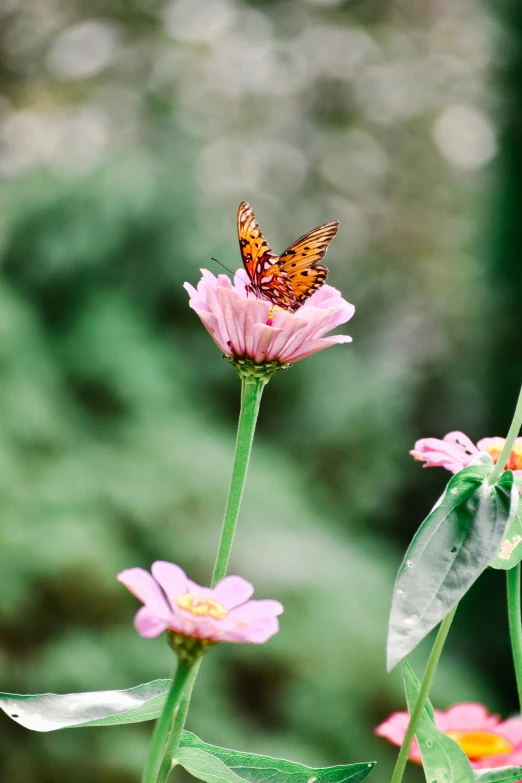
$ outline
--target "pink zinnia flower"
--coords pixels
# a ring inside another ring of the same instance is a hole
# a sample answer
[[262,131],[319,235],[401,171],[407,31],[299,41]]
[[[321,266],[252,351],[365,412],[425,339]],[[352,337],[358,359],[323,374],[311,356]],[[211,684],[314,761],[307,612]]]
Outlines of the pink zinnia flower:
[[140,568],[133,568],[122,571],[117,578],[145,605],[136,613],[135,626],[140,635],[147,638],[159,636],[165,629],[190,637],[216,641],[264,643],[279,630],[277,616],[283,612],[283,606],[276,600],[248,600],[253,593],[253,586],[239,576],[227,576],[212,589],[200,586],[190,580],[179,566],[165,561],[156,561],[152,566],[152,574]]
[[[425,463],[424,467],[443,467],[451,472],[455,473],[468,466],[480,451],[487,451],[491,456],[495,464],[498,460],[506,439],[498,437],[483,438],[475,445],[463,432],[450,432],[442,440],[435,438],[425,438],[417,441],[414,448],[410,453],[415,459]],[[518,437],[515,442],[504,469],[511,469],[515,475],[522,475],[522,438]]]
[[295,313],[273,305],[267,300],[255,297],[245,289],[249,281],[245,270],[241,269],[235,274],[233,283],[223,274],[215,276],[207,270],[202,270],[202,277],[196,289],[188,283],[184,283],[190,297],[190,306],[195,311],[222,352],[228,357],[249,360],[255,364],[265,364],[276,363],[284,366],[297,361],[337,343],[351,342],[351,337],[344,335],[323,336],[330,331],[351,319],[355,310],[354,306],[345,301],[335,288],[325,285],[313,293]]
[[[435,710],[435,724],[438,729],[455,740],[465,752],[473,768],[492,768],[513,765],[522,765],[522,716],[503,721],[496,715],[490,715],[483,705],[472,703],[461,703],[452,706],[446,711]],[[408,712],[396,712],[376,728],[375,733],[400,746],[404,739],[409,721]],[[421,755],[415,738],[410,749],[409,759],[421,764]]]

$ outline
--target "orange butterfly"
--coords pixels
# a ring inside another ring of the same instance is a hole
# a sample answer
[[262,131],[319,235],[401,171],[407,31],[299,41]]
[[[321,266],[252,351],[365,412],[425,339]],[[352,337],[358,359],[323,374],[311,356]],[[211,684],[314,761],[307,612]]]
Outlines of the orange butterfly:
[[262,234],[252,209],[248,203],[241,202],[238,212],[238,235],[243,264],[250,280],[247,289],[258,297],[266,299],[285,309],[296,311],[312,293],[321,287],[327,278],[328,270],[325,266],[318,263],[324,257],[330,242],[337,232],[339,223],[335,220],[324,224],[304,235],[291,245],[281,256],[277,256],[271,249]]

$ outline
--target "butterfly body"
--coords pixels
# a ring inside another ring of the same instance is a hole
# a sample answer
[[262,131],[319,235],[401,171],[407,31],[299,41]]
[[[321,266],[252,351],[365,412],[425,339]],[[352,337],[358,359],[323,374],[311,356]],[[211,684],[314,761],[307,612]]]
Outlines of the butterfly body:
[[269,300],[272,304],[295,312],[313,292],[323,285],[327,277],[328,269],[318,262],[322,260],[330,242],[338,231],[338,221],[331,221],[309,232],[298,239],[279,257],[273,252],[262,234],[252,209],[248,203],[241,202],[238,212],[238,235],[243,264],[249,277],[247,291],[260,298]]

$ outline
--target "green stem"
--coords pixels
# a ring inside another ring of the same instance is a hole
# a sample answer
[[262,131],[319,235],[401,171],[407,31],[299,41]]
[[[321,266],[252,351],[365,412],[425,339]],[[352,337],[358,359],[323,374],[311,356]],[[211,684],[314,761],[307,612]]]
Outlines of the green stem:
[[147,762],[142,779],[142,783],[155,783],[159,780],[158,775],[160,765],[164,756],[167,741],[172,722],[172,717],[179,708],[181,698],[185,687],[194,668],[194,663],[180,659],[161,715],[155,727]]
[[506,572],[507,580],[507,599],[509,630],[519,701],[520,711],[522,714],[522,629],[521,606],[521,568],[520,563]]
[[192,667],[184,685],[183,691],[180,695],[180,699],[171,721],[170,729],[166,743],[162,759],[156,779],[156,783],[165,783],[168,779],[172,767],[174,756],[179,746],[187,714],[192,691],[201,661],[201,658]]
[[[245,483],[262,393],[269,378],[268,374],[261,377],[241,374],[241,402],[232,475],[219,545],[211,583],[212,587],[226,575],[237,521]],[[172,761],[180,742],[196,677],[199,669],[200,660],[190,670],[181,688],[176,711],[170,713],[167,728],[167,736],[161,746],[161,754],[155,778],[143,778],[143,783],[166,783],[172,767]]]
[[410,719],[407,731],[399,753],[391,781],[391,783],[401,783],[406,766],[411,746],[412,741],[414,737],[418,721],[427,701],[430,689],[443,647],[450,629],[452,621],[458,606],[458,603],[449,614],[444,619],[441,624],[425,670],[418,697]]
[[521,387],[511,425],[508,432],[503,448],[497,461],[489,478],[489,485],[495,484],[504,470],[515,441],[520,431],[522,424],[522,387]]
[[211,583],[212,587],[226,575],[237,521],[244,488],[256,424],[263,390],[269,377],[257,377],[250,375],[242,378],[241,407],[238,428],[232,476],[217,556]]
[[[193,689],[201,662],[201,658],[193,668],[188,678],[180,701],[178,710],[175,712],[171,727],[171,733],[180,739],[184,728]],[[167,757],[170,764],[177,749],[174,745],[169,742],[170,758],[165,754],[162,764],[162,768]]]

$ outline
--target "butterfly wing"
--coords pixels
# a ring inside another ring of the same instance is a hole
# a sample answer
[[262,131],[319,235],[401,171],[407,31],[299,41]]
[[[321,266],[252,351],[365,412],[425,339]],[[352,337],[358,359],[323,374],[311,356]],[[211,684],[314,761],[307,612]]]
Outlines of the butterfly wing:
[[280,261],[291,282],[295,301],[294,309],[300,307],[308,297],[324,284],[328,273],[328,268],[319,263],[324,256],[331,241],[338,231],[339,222],[335,220],[324,224],[303,235],[286,250],[280,257]]
[[238,224],[238,235],[243,265],[250,279],[250,287],[254,294],[285,308],[293,308],[295,304],[292,286],[288,274],[280,262],[279,258],[272,250],[263,236],[252,209],[247,202],[242,202],[239,207],[237,220]]

